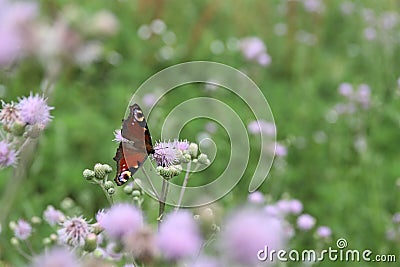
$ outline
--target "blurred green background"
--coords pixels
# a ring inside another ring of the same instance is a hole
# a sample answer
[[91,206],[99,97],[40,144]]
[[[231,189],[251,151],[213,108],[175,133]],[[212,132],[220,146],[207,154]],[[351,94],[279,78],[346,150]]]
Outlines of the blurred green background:
[[[316,217],[318,225],[326,225],[332,228],[334,238],[345,237],[353,249],[369,249],[377,253],[392,253],[399,256],[399,239],[392,241],[386,239],[386,232],[391,226],[392,215],[400,209],[396,180],[399,176],[399,116],[400,22],[400,5],[398,1],[318,1],[323,7],[311,9],[305,1],[123,1],[75,1],[45,0],[39,2],[40,18],[50,23],[69,13],[71,9],[79,13],[79,17],[70,20],[71,28],[80,33],[84,40],[95,40],[102,45],[102,54],[88,65],[80,66],[64,58],[57,59],[63,64],[54,84],[54,91],[49,97],[49,104],[55,107],[52,113],[54,119],[42,135],[27,178],[20,187],[8,219],[13,220],[39,215],[48,204],[56,206],[66,197],[72,198],[82,209],[84,215],[91,219],[98,209],[106,207],[107,203],[100,189],[84,181],[82,171],[98,162],[107,163],[114,167],[113,159],[117,145],[112,142],[114,130],[120,128],[122,117],[132,94],[150,76],[171,65],[192,60],[208,60],[223,63],[243,71],[260,87],[270,104],[278,131],[277,140],[288,148],[288,156],[277,158],[266,182],[259,189],[277,200],[285,193],[302,201],[306,212]],[[15,66],[0,73],[1,97],[5,102],[14,101],[20,96],[40,91],[41,83],[47,72],[41,61],[34,57],[27,57]],[[350,114],[331,113],[336,104],[346,100],[337,91],[343,81],[353,85],[366,84],[371,88],[371,107]],[[92,36],[86,33],[84,19],[102,10],[113,12],[119,26],[111,36]],[[241,38],[257,36],[265,43],[272,62],[266,67],[246,59],[235,45]],[[243,203],[247,197],[248,182],[242,182],[219,203],[226,209]],[[157,107],[166,114],[178,103],[195,96],[191,90],[179,90],[168,95]],[[8,262],[19,262],[17,255],[9,244],[10,232],[4,224],[0,246],[2,259]],[[228,92],[204,90],[204,95],[227,101],[236,110],[243,108],[243,104]],[[150,25],[155,18],[165,22],[167,35],[153,34],[146,40],[143,25]],[[199,120],[186,127],[181,137],[195,141],[207,121]],[[226,150],[226,134],[221,128],[211,135],[221,154]],[[7,185],[13,182],[12,168],[0,171],[0,188],[4,196]],[[224,169],[225,161],[216,159],[203,177]],[[159,139],[161,120],[148,122],[154,140]],[[295,246],[309,248],[308,238],[295,239]],[[395,17],[393,24],[388,26],[383,22],[389,15]],[[244,177],[251,176],[253,161]],[[156,205],[147,204],[147,208],[156,210]],[[382,266],[396,266],[388,263],[381,263]],[[330,261],[319,266],[331,266]],[[248,117],[245,123],[249,123],[252,118]]]

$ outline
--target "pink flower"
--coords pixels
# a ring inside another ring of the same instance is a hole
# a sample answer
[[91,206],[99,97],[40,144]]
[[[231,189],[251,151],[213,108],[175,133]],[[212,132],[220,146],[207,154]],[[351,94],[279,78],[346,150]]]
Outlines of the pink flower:
[[24,220],[20,219],[14,229],[14,233],[15,237],[21,240],[25,240],[30,237],[32,232],[32,228],[30,224]]
[[189,147],[189,142],[187,140],[183,140],[179,141],[180,140],[175,140],[174,143],[174,148],[182,151],[187,151]]
[[353,92],[353,88],[351,84],[347,83],[342,83],[341,85],[340,83],[338,90],[340,94],[344,96],[349,97],[351,96]]
[[275,134],[275,127],[274,123],[269,122],[262,120],[253,120],[255,121],[251,121],[248,125],[248,129],[250,133],[255,134],[259,133],[263,133],[269,136],[274,136]]
[[259,263],[257,257],[257,252],[267,246],[271,250],[278,250],[284,248],[286,239],[282,220],[268,216],[267,214],[255,209],[243,209],[238,211],[237,211],[229,217],[221,227],[221,234],[219,237],[219,242],[221,250],[230,260],[232,262],[248,266]]
[[125,138],[122,135],[121,129],[117,130],[115,130],[114,133],[114,137],[113,141],[118,143],[120,142],[124,142]]
[[293,214],[298,214],[302,212],[303,210],[303,205],[300,201],[296,199],[292,199],[289,204],[290,206],[290,212]]
[[58,248],[53,248],[49,251],[47,251],[40,255],[34,258],[31,266],[36,267],[79,267],[80,265],[74,254],[65,248],[60,248],[56,247]]
[[75,217],[66,219],[62,224],[62,228],[60,228],[57,232],[59,237],[59,241],[64,244],[67,244],[76,247],[81,247],[85,244],[85,240],[87,236],[89,233],[89,226],[85,219],[81,216],[77,217]]
[[180,211],[169,214],[161,224],[157,238],[158,247],[165,257],[170,260],[175,260],[195,256],[199,252],[202,242],[198,227],[191,214],[186,211]]
[[143,217],[141,211],[136,207],[130,204],[123,203],[114,205],[100,217],[98,222],[100,225],[111,238],[117,239],[121,239],[124,235],[136,232],[142,226],[143,222]]
[[246,37],[248,38],[243,38],[240,42],[240,47],[243,54],[247,59],[256,59],[258,56],[266,51],[266,47],[264,43],[260,38],[256,37]]
[[308,214],[301,214],[297,219],[297,226],[302,230],[309,230],[314,226],[316,222],[315,218]]
[[53,206],[49,205],[44,212],[44,219],[52,226],[53,226],[60,223],[64,221],[65,217],[63,213],[60,211],[54,208]]
[[0,141],[0,168],[5,167],[12,166],[16,164],[17,162],[17,153],[11,146],[11,144],[8,144],[6,141],[2,140],[4,141]]
[[322,226],[318,227],[316,232],[319,237],[322,238],[326,238],[330,237],[332,233],[330,228],[326,226]]
[[174,143],[170,142],[157,142],[155,146],[154,147],[155,152],[156,153],[152,154],[152,157],[156,162],[158,166],[168,167],[176,163],[177,161],[177,151],[176,151]]
[[283,145],[277,142],[275,148],[275,155],[279,157],[283,157],[287,155],[287,150],[286,146]]
[[52,117],[50,114],[50,110],[53,110],[54,108],[47,105],[47,99],[42,96],[37,95],[39,94],[34,95],[31,93],[29,97],[24,97],[19,100],[18,107],[21,118],[25,123],[33,125],[34,124],[40,124],[43,128],[51,121]]
[[259,191],[255,191],[255,192],[249,194],[248,196],[248,200],[250,203],[257,204],[261,204],[263,203],[265,199],[263,194]]

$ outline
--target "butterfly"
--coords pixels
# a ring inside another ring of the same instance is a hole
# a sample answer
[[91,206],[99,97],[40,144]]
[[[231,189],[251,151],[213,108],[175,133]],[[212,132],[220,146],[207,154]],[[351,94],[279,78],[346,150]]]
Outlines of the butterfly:
[[130,111],[127,119],[123,120],[121,133],[124,140],[120,143],[114,158],[117,164],[117,171],[115,179],[114,179],[118,186],[120,186],[127,182],[142,165],[150,154],[154,154],[154,150],[149,130],[145,118],[141,109],[137,103],[129,107]]

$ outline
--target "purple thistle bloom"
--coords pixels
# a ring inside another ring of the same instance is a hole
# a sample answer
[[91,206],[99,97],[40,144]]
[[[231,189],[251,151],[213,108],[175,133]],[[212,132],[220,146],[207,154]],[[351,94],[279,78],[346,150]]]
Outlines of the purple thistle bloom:
[[158,142],[154,147],[155,152],[152,156],[152,158],[156,161],[157,165],[157,166],[168,167],[176,163],[177,163],[177,151],[176,151],[174,143],[168,142]]
[[298,214],[302,212],[303,210],[303,205],[300,201],[296,199],[292,199],[289,204],[290,204],[290,212],[293,214]]
[[20,111],[21,118],[25,123],[33,125],[34,124],[38,124],[44,128],[51,121],[52,117],[50,114],[50,110],[53,110],[54,108],[47,105],[47,99],[42,96],[37,95],[39,94],[34,95],[31,93],[29,97],[24,97],[20,99],[17,106]]
[[54,208],[53,206],[49,205],[44,212],[43,216],[46,221],[52,226],[53,226],[62,222],[66,219],[65,218],[64,214],[60,211]]
[[347,83],[342,83],[341,85],[340,83],[338,90],[340,94],[344,96],[349,97],[351,96],[353,92],[353,88],[351,84]]
[[243,54],[245,58],[250,59],[255,59],[266,51],[266,47],[264,43],[260,38],[256,37],[246,37],[248,38],[243,38],[240,42],[240,47]]
[[145,106],[149,107],[153,106],[156,102],[157,101],[157,97],[156,95],[152,93],[148,93],[143,96],[142,100]]
[[286,199],[282,199],[277,202],[276,201],[276,205],[281,214],[285,215],[291,213],[291,200]]
[[248,196],[248,200],[250,203],[257,204],[261,204],[263,203],[265,199],[263,194],[259,191],[255,191],[255,192],[249,194]]
[[316,232],[319,237],[322,238],[326,238],[330,237],[332,233],[330,228],[326,226],[322,226],[318,227]]
[[190,213],[186,211],[179,211],[174,213],[169,214],[161,224],[157,238],[157,244],[160,250],[168,260],[177,260],[197,255],[200,249],[202,242],[197,224]]
[[264,53],[260,54],[257,58],[257,62],[262,66],[267,66],[271,64],[272,60],[270,55],[266,53]]
[[297,226],[302,230],[309,230],[314,226],[316,222],[315,218],[308,214],[301,214],[297,219]]
[[400,212],[396,212],[393,216],[392,219],[393,223],[399,224],[400,222]]
[[121,129],[117,129],[119,130],[115,130],[114,133],[114,137],[113,141],[118,143],[121,142],[122,142],[126,139],[124,138],[123,138]]
[[174,140],[174,148],[182,151],[187,151],[189,147],[189,142],[187,140],[183,140],[179,141],[180,140]]
[[114,205],[107,211],[103,215],[98,217],[98,222],[100,225],[111,238],[117,239],[121,239],[124,235],[133,233],[140,229],[143,223],[143,217],[141,211],[134,206],[130,204],[121,203]]
[[287,147],[277,142],[276,141],[275,151],[275,155],[279,157],[283,157],[287,155]]
[[80,265],[74,254],[65,248],[57,247],[58,248],[53,248],[49,251],[47,251],[44,253],[34,258],[32,262],[32,267],[56,267],[54,266],[61,267],[79,267]]
[[12,126],[13,123],[20,120],[20,118],[19,111],[14,102],[8,103],[1,101],[2,103],[2,108],[0,111],[0,123],[9,127]]
[[282,217],[282,215],[284,215],[281,210],[276,206],[278,205],[267,205],[264,207],[264,211],[268,216],[275,217]]
[[5,167],[12,166],[16,164],[17,160],[17,152],[13,149],[12,149],[10,144],[3,140],[4,141],[0,141],[0,168]]
[[200,257],[194,261],[191,265],[188,266],[192,267],[218,267],[222,265],[216,260],[216,259],[208,257]]
[[219,238],[219,244],[222,251],[232,262],[238,263],[247,266],[251,266],[258,263],[257,252],[267,246],[269,250],[277,250],[284,248],[286,239],[286,235],[284,231],[283,220],[271,217],[257,209],[243,209],[232,214],[228,219],[221,227],[221,234]]
[[21,240],[25,240],[30,237],[30,236],[32,232],[32,228],[30,224],[24,220],[20,219],[14,229],[14,233],[15,237]]
[[250,133],[255,134],[259,133],[263,133],[269,136],[274,136],[275,132],[275,126],[273,123],[262,120],[257,120],[250,122],[248,125],[248,129]]
[[59,236],[59,240],[61,243],[70,245],[75,247],[78,246],[83,246],[85,242],[85,239],[89,233],[89,226],[85,219],[81,216],[78,217],[68,218],[62,223],[62,228],[57,231],[57,232]]

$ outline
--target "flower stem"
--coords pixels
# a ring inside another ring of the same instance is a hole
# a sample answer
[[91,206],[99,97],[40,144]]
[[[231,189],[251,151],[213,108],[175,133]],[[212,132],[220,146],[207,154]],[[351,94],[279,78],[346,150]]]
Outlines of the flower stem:
[[114,203],[113,197],[109,194],[108,193],[103,184],[101,182],[100,184],[100,188],[101,186],[102,190],[106,197],[111,207]]
[[159,209],[158,224],[160,225],[161,221],[162,223],[162,218],[164,214],[165,206],[166,199],[169,185],[168,179],[164,177],[163,178],[162,189],[161,193],[161,197],[159,200]]
[[175,211],[178,211],[181,205],[183,197],[189,178],[191,163],[191,161],[188,162],[186,172],[184,179],[182,186],[182,187],[178,201],[176,208],[175,206]]

